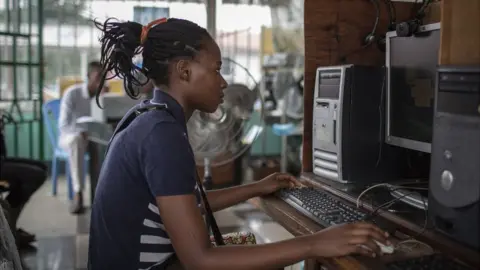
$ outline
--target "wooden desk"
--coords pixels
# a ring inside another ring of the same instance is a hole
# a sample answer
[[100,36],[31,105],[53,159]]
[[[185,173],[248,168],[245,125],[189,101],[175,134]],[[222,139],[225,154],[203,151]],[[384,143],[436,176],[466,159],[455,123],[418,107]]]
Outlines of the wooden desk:
[[[375,17],[375,10],[372,6],[372,1],[354,0],[304,0],[305,69],[304,118],[302,168],[302,180],[308,185],[324,189],[345,201],[354,204],[358,193],[349,191],[347,187],[317,178],[312,173],[312,158],[313,90],[315,86],[316,68],[320,66],[340,65],[345,63],[380,66],[385,64],[385,54],[375,46],[368,46],[360,50],[366,34],[372,31],[372,21]],[[441,33],[440,64],[479,64],[479,35],[478,20],[480,12],[479,0],[468,0],[462,1],[444,0],[431,6],[427,13],[425,23],[438,22],[441,18],[442,28]],[[381,212],[380,216],[395,224],[403,234],[417,236],[415,238],[430,245],[437,251],[448,254],[470,265],[480,267],[480,254],[457,243],[443,235],[429,230],[422,232],[423,226],[420,222],[387,212]],[[293,234],[297,236],[317,231],[322,228],[279,199],[272,197],[251,199],[253,204],[262,209]],[[399,259],[403,256],[419,256],[425,252],[417,249],[401,254],[390,255],[375,259],[359,257],[338,258],[318,261],[328,269],[381,269],[387,261]],[[412,10],[416,9],[413,3],[395,3],[397,22],[412,20]],[[382,4],[378,27],[375,34],[385,33],[388,20],[385,6]],[[307,269],[318,269],[316,262],[307,261]],[[372,206],[364,199],[365,209],[372,211]]]
[[90,157],[89,164],[90,187],[91,199],[92,204],[93,202],[96,188],[101,167],[106,149],[106,148],[113,133],[113,129],[112,125],[108,124],[100,123],[93,123],[88,126],[89,134],[88,140],[89,140],[88,148],[88,152]]
[[[385,269],[385,264],[389,262],[394,261],[431,254],[432,250],[427,247],[422,245],[401,248],[393,254],[384,256],[377,258],[371,258],[360,256],[352,256],[339,258],[311,260],[306,261],[306,269],[310,270],[317,269],[343,269],[347,270],[362,269]],[[324,228],[299,212],[279,198],[275,196],[269,196],[260,198],[254,198],[248,201],[266,213],[287,230],[295,236],[299,236],[311,234]],[[424,242],[434,248],[436,252],[448,254],[457,259],[473,267],[480,266],[480,254],[474,251],[456,243],[442,235],[427,229],[421,236],[414,238],[420,241]],[[380,216],[398,226],[398,231],[393,237],[392,242],[394,243],[408,238],[408,235],[417,235],[421,233],[423,229],[423,224],[416,224],[404,219],[403,217],[385,211],[380,213]],[[312,174],[304,173],[300,179],[306,185],[324,189],[333,194],[343,201],[350,204],[355,205],[356,195],[345,192],[338,188],[328,185]],[[367,200],[362,200],[362,202],[369,211],[373,208]]]

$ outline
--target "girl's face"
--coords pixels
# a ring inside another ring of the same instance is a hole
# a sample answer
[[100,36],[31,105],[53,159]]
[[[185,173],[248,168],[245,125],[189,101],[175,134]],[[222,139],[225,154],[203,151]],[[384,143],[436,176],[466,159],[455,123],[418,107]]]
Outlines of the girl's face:
[[188,90],[186,94],[188,102],[192,107],[194,109],[209,113],[215,112],[218,107],[223,101],[223,89],[227,88],[227,84],[220,72],[222,63],[220,50],[217,44],[212,40],[208,40],[203,48],[197,55],[194,60],[189,63],[191,71]]

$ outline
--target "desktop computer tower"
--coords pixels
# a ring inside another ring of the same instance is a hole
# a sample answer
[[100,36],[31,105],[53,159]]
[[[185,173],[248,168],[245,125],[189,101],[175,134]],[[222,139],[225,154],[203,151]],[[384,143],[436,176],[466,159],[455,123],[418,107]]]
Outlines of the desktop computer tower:
[[385,144],[384,135],[385,115],[384,111],[385,95],[385,69],[381,67],[376,67],[352,65],[343,65],[341,66],[319,67],[316,72],[313,112],[312,151],[313,173],[322,178],[343,183],[360,182],[367,184],[375,182],[384,182],[397,176],[396,147]]
[[437,74],[436,101],[435,108],[433,138],[429,187],[429,216],[436,229],[446,234],[452,238],[475,249],[479,249],[480,207],[480,76],[480,66],[472,67],[457,67],[439,66]]

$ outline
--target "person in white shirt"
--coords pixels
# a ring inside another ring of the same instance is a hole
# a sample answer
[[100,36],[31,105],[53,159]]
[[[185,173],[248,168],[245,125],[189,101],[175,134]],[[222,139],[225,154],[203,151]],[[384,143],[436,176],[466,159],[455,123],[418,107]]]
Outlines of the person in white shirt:
[[[84,157],[88,144],[88,136],[84,126],[76,121],[81,117],[90,116],[91,102],[100,84],[102,73],[102,65],[98,62],[90,62],[88,65],[87,79],[86,83],[74,85],[66,90],[61,99],[59,122],[59,146],[68,153],[73,190],[75,194],[70,210],[71,214],[78,214],[84,211],[83,202],[83,181],[85,164]],[[106,87],[101,91],[109,91]]]

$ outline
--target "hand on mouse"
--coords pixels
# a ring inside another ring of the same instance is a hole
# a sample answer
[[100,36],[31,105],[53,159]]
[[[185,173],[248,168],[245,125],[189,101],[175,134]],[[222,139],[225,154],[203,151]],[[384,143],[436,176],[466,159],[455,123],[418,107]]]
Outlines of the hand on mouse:
[[344,224],[330,227],[314,234],[310,239],[312,253],[312,257],[335,257],[344,256],[352,254],[360,254],[368,256],[375,257],[382,254],[379,247],[374,240],[389,246],[388,234],[372,224],[363,222],[358,223]]

